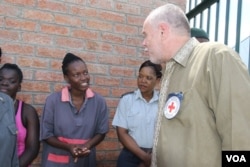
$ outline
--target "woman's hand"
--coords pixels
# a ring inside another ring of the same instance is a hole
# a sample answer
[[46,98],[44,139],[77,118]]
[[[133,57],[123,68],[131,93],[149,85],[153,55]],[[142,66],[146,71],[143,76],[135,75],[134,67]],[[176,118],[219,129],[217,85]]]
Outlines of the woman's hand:
[[80,152],[80,151],[76,145],[69,145],[69,149],[68,149],[72,156],[73,157],[78,157],[78,155]]
[[71,145],[70,149],[69,149],[71,154],[72,154],[73,157],[84,157],[89,155],[90,151],[87,147],[78,145]]
[[87,147],[83,146],[78,146],[75,151],[75,154],[79,157],[84,157],[89,155],[90,151]]
[[144,158],[140,164],[139,167],[150,167],[151,163],[151,153],[149,152],[147,152],[144,157]]

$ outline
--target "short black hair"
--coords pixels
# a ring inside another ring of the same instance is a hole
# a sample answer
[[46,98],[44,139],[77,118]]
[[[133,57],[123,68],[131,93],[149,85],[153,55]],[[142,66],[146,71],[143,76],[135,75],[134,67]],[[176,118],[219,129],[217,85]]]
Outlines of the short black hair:
[[19,83],[22,83],[23,79],[23,74],[21,70],[18,66],[19,65],[9,63],[5,63],[0,69],[0,71],[5,70],[3,69],[8,69],[16,71],[17,75],[18,75]]
[[68,69],[67,69],[69,65],[70,64],[74,62],[79,61],[83,62],[85,65],[85,62],[79,57],[71,53],[67,53],[64,58],[62,62],[62,71],[64,75],[67,75]]
[[162,69],[162,66],[159,64],[155,64],[150,61],[151,60],[147,60],[143,63],[142,63],[139,69],[140,72],[142,68],[145,67],[150,67],[154,70],[157,77],[157,78],[161,78],[162,76],[162,71],[161,73]]

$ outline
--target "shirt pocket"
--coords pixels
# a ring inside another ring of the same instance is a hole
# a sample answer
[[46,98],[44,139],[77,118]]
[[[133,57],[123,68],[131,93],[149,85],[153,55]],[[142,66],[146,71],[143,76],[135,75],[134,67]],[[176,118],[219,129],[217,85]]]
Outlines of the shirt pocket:
[[137,110],[133,110],[132,108],[128,114],[128,121],[127,119],[128,123],[128,129],[132,131],[136,130],[136,127],[137,129],[140,123],[142,118],[141,117],[140,112],[137,108]]
[[7,126],[9,127],[8,128],[10,132],[12,135],[16,135],[18,131],[16,127],[16,124],[11,124]]

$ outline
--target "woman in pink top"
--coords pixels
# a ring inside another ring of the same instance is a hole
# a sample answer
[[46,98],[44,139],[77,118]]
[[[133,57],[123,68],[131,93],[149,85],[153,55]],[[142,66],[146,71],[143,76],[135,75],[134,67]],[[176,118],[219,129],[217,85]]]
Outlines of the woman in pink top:
[[6,63],[0,69],[0,91],[5,93],[9,95],[14,101],[14,105],[16,112],[16,125],[18,130],[17,141],[18,146],[19,166],[22,167],[28,167],[37,156],[39,152],[40,145],[39,138],[39,121],[37,113],[35,109],[31,105],[27,104],[22,101],[16,99],[17,92],[21,90],[21,84],[23,77],[22,71],[20,69],[16,64],[12,64]]

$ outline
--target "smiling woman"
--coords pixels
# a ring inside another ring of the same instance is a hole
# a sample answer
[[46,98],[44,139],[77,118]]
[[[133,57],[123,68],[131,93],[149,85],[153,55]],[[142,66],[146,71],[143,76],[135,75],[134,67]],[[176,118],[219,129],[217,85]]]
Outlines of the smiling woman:
[[40,145],[39,138],[39,121],[37,113],[35,109],[31,105],[24,102],[20,100],[16,99],[17,92],[21,91],[21,84],[23,79],[23,75],[21,69],[15,64],[5,63],[0,69],[0,91],[9,95],[13,99],[14,103],[14,108],[16,112],[15,114],[16,124],[18,130],[17,137],[18,154],[19,160],[19,167],[27,167],[37,157],[39,150]]
[[58,167],[72,166],[79,167],[92,167],[96,166],[96,153],[95,146],[99,144],[104,138],[109,129],[108,124],[108,109],[104,98],[89,88],[90,77],[86,63],[79,57],[71,53],[67,53],[64,58],[62,64],[62,70],[65,81],[70,85],[63,88],[61,92],[56,92],[47,97],[41,120],[41,135],[40,137],[43,142],[42,166],[51,167],[57,166]]

